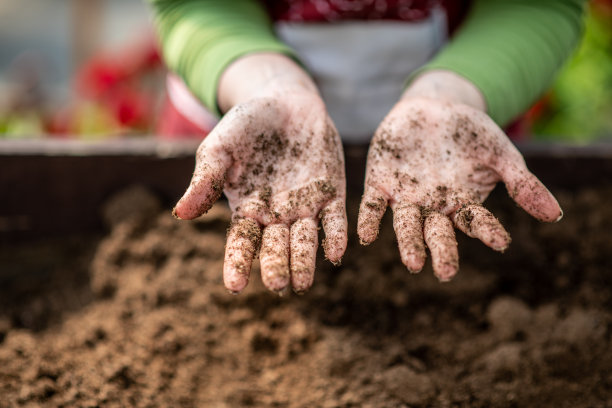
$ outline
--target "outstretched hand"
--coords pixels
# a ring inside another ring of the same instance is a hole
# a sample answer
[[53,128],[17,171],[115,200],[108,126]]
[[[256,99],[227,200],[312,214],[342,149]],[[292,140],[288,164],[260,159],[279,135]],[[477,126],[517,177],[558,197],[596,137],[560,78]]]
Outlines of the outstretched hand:
[[496,218],[481,205],[498,181],[503,181],[510,195],[520,207],[539,220],[551,222],[561,218],[562,212],[556,200],[546,188],[527,168],[521,155],[498,126],[483,112],[465,104],[421,96],[403,98],[382,122],[371,143],[368,154],[365,187],[358,218],[358,233],[362,243],[369,244],[377,238],[380,221],[388,205],[393,209],[393,222],[402,261],[411,272],[417,273],[424,267],[427,246],[431,254],[435,275],[442,281],[449,281],[458,272],[459,260],[454,227],[498,251],[504,251],[510,243],[510,236]]
[[343,153],[339,136],[327,114],[323,103],[317,93],[294,91],[254,98],[233,107],[199,146],[196,158],[196,168],[189,187],[174,209],[174,214],[181,219],[192,219],[206,212],[224,191],[233,214],[231,227],[228,232],[223,272],[225,286],[234,293],[239,292],[247,285],[253,259],[259,250],[262,279],[267,288],[280,293],[291,284],[295,292],[303,292],[312,285],[318,244],[318,226],[320,218],[326,235],[323,246],[327,258],[334,263],[339,262],[346,248],[347,238],[347,223],[345,209],[345,182]]

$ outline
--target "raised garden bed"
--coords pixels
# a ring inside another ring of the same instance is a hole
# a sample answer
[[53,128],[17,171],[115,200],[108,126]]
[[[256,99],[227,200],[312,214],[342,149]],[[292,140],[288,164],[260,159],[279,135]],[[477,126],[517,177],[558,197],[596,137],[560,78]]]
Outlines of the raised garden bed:
[[[460,234],[461,271],[451,283],[439,285],[428,266],[419,275],[410,275],[400,262],[389,217],[385,219],[380,239],[369,247],[360,247],[354,231],[364,148],[346,148],[349,185],[350,246],[340,268],[320,260],[312,290],[303,296],[291,295],[281,298],[265,290],[255,268],[248,288],[239,297],[228,294],[222,286],[221,270],[228,211],[222,203],[194,223],[174,220],[167,209],[187,185],[192,168],[194,145],[166,145],[145,141],[121,145],[0,145],[0,243],[0,406],[45,406],[342,407],[512,407],[516,406],[607,407],[612,399],[612,205],[612,150],[606,145],[586,148],[522,146],[530,168],[557,194],[566,215],[559,224],[540,224],[515,206],[499,187],[486,203],[511,232],[514,241],[505,255],[497,254]],[[145,188],[126,188],[137,183]]]

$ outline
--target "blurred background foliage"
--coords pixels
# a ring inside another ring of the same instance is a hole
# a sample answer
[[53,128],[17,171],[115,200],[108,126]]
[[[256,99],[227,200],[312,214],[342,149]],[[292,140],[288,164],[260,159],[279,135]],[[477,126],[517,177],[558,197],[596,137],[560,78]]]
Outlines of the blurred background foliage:
[[[46,137],[91,139],[154,134],[157,120],[164,101],[164,70],[149,23],[149,13],[142,0],[28,0],[28,8],[8,0],[0,0],[0,138]],[[580,44],[547,93],[522,117],[507,129],[514,139],[551,140],[580,143],[612,138],[612,0],[591,0],[585,19],[585,32]]]
[[536,139],[550,140],[551,139],[572,142],[588,142],[612,137],[612,0],[597,0],[590,2],[586,16],[584,36],[573,56],[561,71],[549,92],[527,112],[524,118],[526,132],[533,134]]

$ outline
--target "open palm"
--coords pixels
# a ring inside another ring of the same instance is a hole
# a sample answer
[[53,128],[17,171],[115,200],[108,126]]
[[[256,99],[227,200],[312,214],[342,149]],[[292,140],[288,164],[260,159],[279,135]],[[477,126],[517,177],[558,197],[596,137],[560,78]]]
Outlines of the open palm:
[[389,204],[393,210],[395,230],[403,263],[413,272],[421,271],[426,259],[425,247],[429,247],[436,276],[443,281],[451,279],[458,270],[458,254],[453,225],[471,237],[475,237],[495,250],[504,251],[510,243],[510,236],[495,217],[481,205],[498,181],[504,181],[511,197],[532,216],[544,221],[554,221],[560,218],[562,213],[557,201],[541,182],[528,170],[521,155],[497,125],[484,113],[467,105],[414,96],[400,101],[382,122],[371,143],[368,155],[364,195],[360,207],[358,231],[362,243],[369,244],[377,238],[380,220]]
[[198,148],[196,167],[190,186],[175,208],[174,214],[181,219],[192,219],[206,212],[224,191],[234,215],[227,239],[224,267],[224,283],[231,292],[239,292],[247,285],[252,261],[259,250],[263,283],[270,289],[279,292],[291,285],[296,292],[303,292],[312,285],[318,241],[317,229],[320,218],[326,234],[324,245],[325,254],[330,261],[338,263],[346,248],[347,234],[345,203],[346,192],[342,146],[338,135],[319,97],[310,93],[296,93],[250,100],[231,109]]

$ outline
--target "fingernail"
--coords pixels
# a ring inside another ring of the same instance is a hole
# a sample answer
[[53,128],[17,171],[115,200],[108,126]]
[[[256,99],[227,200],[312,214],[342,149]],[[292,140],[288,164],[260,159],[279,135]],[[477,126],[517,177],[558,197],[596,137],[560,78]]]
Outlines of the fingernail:
[[494,245],[494,249],[499,252],[503,253],[507,250],[510,245],[511,241],[511,239],[509,235],[505,233],[500,233],[494,241],[497,242],[503,242],[503,244],[499,245],[501,244]]
[[562,209],[561,209],[559,217],[553,222],[558,222],[563,218],[564,214]]
[[302,296],[308,291],[305,289],[295,289],[294,287],[293,291],[296,295],[301,296]]
[[359,241],[361,245],[366,246],[370,245],[371,243],[372,242],[367,242],[363,240],[360,237]]
[[273,290],[279,297],[283,297],[289,293],[289,290],[287,286],[285,287],[277,290]]
[[448,269],[452,269],[449,271],[444,272],[446,273],[435,273],[436,276],[441,283],[450,282],[455,275],[457,274],[458,270],[459,269],[451,268],[445,268]]
[[172,211],[172,216],[177,219],[181,220],[183,218],[180,218],[177,214],[177,210],[176,206],[175,206]]
[[336,265],[336,267],[341,265],[342,263],[342,258],[339,259],[335,261],[331,260],[329,260],[335,267]]

